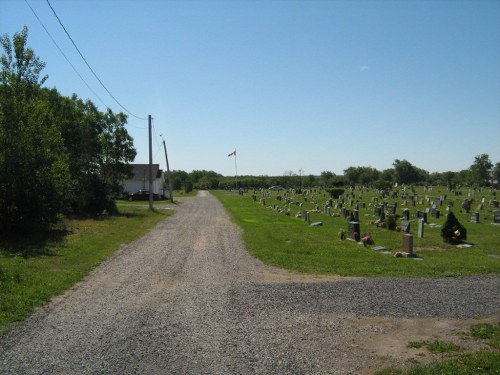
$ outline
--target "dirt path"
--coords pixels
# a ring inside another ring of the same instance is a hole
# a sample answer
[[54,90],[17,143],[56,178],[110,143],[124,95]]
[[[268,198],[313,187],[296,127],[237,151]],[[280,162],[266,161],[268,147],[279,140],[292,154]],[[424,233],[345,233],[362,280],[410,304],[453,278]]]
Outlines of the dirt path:
[[266,266],[246,253],[240,239],[240,230],[232,224],[218,201],[207,192],[201,192],[196,198],[188,199],[178,207],[176,214],[161,223],[147,235],[122,249],[77,286],[36,313],[7,337],[0,338],[0,374],[264,374],[373,374],[374,369],[395,363],[402,363],[416,353],[405,348],[409,341],[443,337],[460,341],[459,333],[479,315],[498,320],[500,278],[486,277],[414,281],[391,279],[375,280],[300,276]]

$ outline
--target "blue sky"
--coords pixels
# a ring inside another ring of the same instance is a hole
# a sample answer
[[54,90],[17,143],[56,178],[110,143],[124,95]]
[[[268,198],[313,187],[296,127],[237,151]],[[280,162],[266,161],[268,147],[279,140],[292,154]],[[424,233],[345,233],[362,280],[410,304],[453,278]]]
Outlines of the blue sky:
[[[236,148],[238,175],[281,175],[286,172],[313,174],[329,171],[340,174],[349,166],[369,166],[382,170],[391,167],[395,159],[404,159],[430,172],[468,169],[477,154],[487,153],[493,163],[500,162],[500,1],[189,1],[49,0],[59,17],[93,69],[119,102],[138,117],[154,116],[153,161],[166,168],[160,134],[166,139],[171,168],[184,170],[207,169],[229,176],[235,174],[234,158],[226,156]],[[97,98],[73,71],[23,0],[0,0],[0,33],[11,35],[26,25],[29,29],[28,43],[47,64],[44,72],[50,76],[45,86],[55,87],[64,95],[75,93],[83,99],[90,99],[103,111],[107,105],[115,111],[123,111],[99,84],[85,65],[58,23],[45,0],[27,0],[68,58],[101,99]],[[138,151],[136,162],[148,163],[147,121],[130,117],[127,127]]]

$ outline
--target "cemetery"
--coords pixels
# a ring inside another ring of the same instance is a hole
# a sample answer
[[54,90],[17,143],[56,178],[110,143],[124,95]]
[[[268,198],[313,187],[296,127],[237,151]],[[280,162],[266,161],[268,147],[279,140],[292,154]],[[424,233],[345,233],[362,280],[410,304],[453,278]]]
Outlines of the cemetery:
[[[345,189],[340,193],[337,188],[334,195],[328,188],[274,191],[262,189],[245,191],[239,198],[240,202],[228,203],[237,194],[228,192],[216,194],[228,210],[241,219],[246,236],[263,237],[263,242],[245,241],[250,252],[269,263],[302,272],[336,273],[342,275],[375,276],[433,276],[496,273],[500,272],[500,211],[497,206],[496,191],[490,188],[474,189],[464,188],[459,191],[448,191],[447,187],[399,186],[387,191],[358,186]],[[247,207],[247,202],[254,203]]]

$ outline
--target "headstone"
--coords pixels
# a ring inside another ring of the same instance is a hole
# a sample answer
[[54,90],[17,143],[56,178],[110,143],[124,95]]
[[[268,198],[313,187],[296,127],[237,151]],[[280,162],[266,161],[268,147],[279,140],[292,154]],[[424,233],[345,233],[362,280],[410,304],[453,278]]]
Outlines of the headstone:
[[479,217],[479,213],[477,212],[473,212],[471,215],[471,222],[474,223],[479,223],[480,221]]
[[410,211],[408,209],[404,209],[406,210],[402,211],[402,219],[407,220],[411,219],[410,218]]
[[413,235],[411,234],[405,233],[403,236],[403,251],[409,254],[410,257],[413,257]]
[[427,212],[418,210],[416,212],[416,217],[419,219],[424,219],[424,222],[427,222]]
[[353,239],[357,241],[361,240],[360,239],[360,222],[350,221],[348,223],[348,236]]
[[493,211],[493,222],[496,223],[500,223],[500,210],[495,210],[497,211]]
[[353,213],[353,221],[355,221],[359,222],[359,210],[354,210]]
[[388,205],[390,204],[386,205],[386,210],[388,214],[395,214],[396,212],[396,205]]
[[425,222],[423,218],[420,218],[418,224],[418,238],[423,238],[424,236],[424,222]]
[[477,206],[476,210],[479,211],[483,209],[483,203],[481,203]]
[[309,225],[310,225],[310,212],[308,211],[306,211],[306,220]]
[[434,211],[433,209],[432,217],[438,219],[440,218],[440,210],[435,209]]
[[328,207],[330,206],[326,207],[326,216],[330,216],[330,207]]
[[410,233],[410,221],[408,220],[402,220],[401,223],[401,231],[405,233]]

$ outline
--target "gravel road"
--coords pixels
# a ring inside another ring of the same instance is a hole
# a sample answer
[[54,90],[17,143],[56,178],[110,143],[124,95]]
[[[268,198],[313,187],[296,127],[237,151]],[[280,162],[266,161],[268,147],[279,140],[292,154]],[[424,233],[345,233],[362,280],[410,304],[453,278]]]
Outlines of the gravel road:
[[377,359],[363,345],[363,340],[385,332],[394,333],[394,322],[425,321],[451,321],[498,314],[500,310],[500,277],[474,277],[435,279],[407,279],[325,278],[303,277],[266,266],[246,253],[240,238],[241,232],[230,220],[219,202],[207,192],[200,192],[196,198],[187,199],[176,208],[177,212],[140,239],[124,247],[65,295],[56,298],[5,337],[0,338],[0,374],[349,374],[370,373]]

